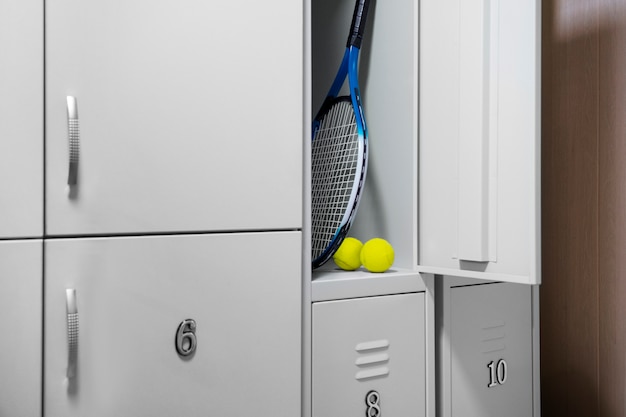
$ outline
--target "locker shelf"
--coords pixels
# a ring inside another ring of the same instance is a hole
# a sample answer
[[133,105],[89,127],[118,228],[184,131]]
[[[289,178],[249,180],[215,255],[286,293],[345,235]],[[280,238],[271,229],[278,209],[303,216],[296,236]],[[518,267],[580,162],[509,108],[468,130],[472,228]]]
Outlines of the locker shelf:
[[371,273],[365,270],[343,271],[324,266],[323,270],[313,273],[312,292],[312,301],[314,302],[363,297],[418,292],[426,291],[426,287],[421,276],[414,271],[393,268],[384,273]]

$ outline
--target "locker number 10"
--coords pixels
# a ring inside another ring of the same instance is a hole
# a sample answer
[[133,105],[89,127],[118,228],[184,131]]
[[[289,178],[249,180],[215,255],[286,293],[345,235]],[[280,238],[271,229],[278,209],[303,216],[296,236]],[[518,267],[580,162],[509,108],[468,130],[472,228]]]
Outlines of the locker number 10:
[[488,388],[494,387],[498,385],[503,385],[507,379],[507,375],[508,367],[507,362],[503,359],[496,361],[498,362],[491,361],[487,366],[489,370],[489,381]]

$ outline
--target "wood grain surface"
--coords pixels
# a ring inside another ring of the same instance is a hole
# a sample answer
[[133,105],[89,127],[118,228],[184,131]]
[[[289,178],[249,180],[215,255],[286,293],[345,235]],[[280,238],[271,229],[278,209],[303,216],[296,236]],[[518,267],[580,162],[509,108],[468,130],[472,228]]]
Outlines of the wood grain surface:
[[543,0],[542,71],[542,205],[543,284],[541,288],[541,357],[542,413],[543,417],[558,416],[626,416],[626,132],[626,0]]

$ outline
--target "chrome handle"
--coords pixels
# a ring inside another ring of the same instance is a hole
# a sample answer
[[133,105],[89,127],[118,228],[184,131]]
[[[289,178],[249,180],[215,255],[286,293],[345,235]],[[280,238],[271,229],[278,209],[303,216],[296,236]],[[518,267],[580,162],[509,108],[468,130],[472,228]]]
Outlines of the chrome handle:
[[457,258],[461,261],[486,262],[496,262],[496,249],[497,190],[498,96],[498,50],[499,0],[465,0],[460,2],[459,17],[460,48],[459,63],[458,154],[458,167]]
[[79,324],[76,297],[76,289],[66,289],[67,326],[68,346],[68,355],[67,378],[71,378],[75,377],[76,373],[78,350]]
[[77,106],[77,101],[75,97],[71,96],[67,96],[67,109],[68,129],[69,151],[69,162],[68,185],[72,186],[77,184],[79,158],[80,138],[78,113]]

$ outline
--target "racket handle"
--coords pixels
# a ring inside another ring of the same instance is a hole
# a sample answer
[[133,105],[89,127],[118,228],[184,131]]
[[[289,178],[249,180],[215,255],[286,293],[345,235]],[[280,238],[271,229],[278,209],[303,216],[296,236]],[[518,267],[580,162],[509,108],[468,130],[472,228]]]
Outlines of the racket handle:
[[356,3],[351,25],[350,34],[347,43],[347,47],[353,46],[360,49],[365,28],[370,0],[356,0]]

